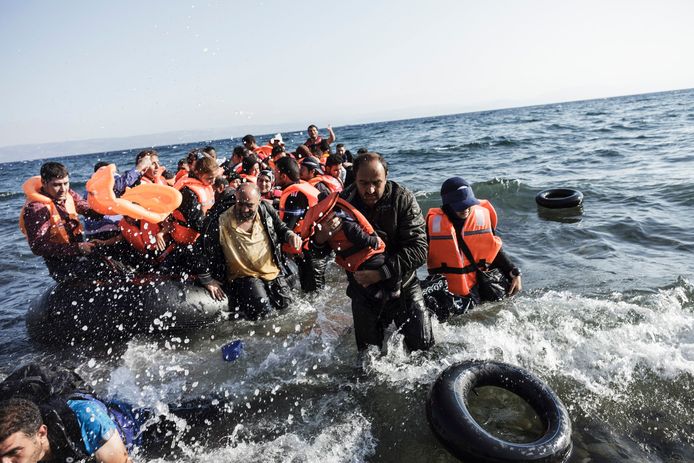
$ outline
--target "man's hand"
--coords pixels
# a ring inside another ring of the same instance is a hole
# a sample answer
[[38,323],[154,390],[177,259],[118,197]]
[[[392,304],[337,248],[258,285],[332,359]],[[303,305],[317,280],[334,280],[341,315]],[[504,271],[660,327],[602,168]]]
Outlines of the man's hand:
[[79,242],[78,245],[79,252],[83,255],[86,255],[91,253],[96,246],[96,242]]
[[521,277],[519,274],[511,279],[510,285],[508,289],[508,296],[512,296],[516,294],[522,290],[522,286]]
[[164,238],[164,232],[159,231],[155,236],[156,240],[156,249],[161,252],[165,250],[166,248],[166,242]]
[[329,240],[331,236],[332,236],[339,231],[342,225],[342,221],[339,217],[335,216],[334,212],[331,212],[326,218],[316,225],[316,230],[313,236],[314,241],[318,244],[322,244]]
[[288,240],[288,244],[292,247],[297,250],[300,250],[302,245],[302,241],[300,236],[293,232],[290,232]]
[[377,270],[360,270],[355,272],[354,273],[354,277],[358,284],[364,287],[367,287],[371,285],[379,282],[382,278],[381,273]]
[[150,156],[144,156],[137,164],[135,168],[136,170],[142,174],[146,171],[151,167],[152,163]]
[[215,300],[220,301],[226,298],[226,295],[222,289],[220,284],[217,280],[213,280],[209,283],[204,285],[204,286],[210,294]]

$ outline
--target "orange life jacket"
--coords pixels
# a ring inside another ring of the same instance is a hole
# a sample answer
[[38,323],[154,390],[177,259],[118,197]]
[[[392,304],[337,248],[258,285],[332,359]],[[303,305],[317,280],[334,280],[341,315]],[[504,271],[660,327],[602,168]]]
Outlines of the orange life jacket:
[[[317,225],[322,223],[337,205],[348,217],[357,221],[366,234],[371,235],[375,233],[372,226],[362,213],[345,200],[339,197],[338,193],[332,193],[321,201],[314,207],[310,208],[305,216],[301,231],[302,239],[307,240],[313,233]],[[385,243],[378,236],[378,247],[374,249],[369,247],[359,249],[355,247],[353,243],[349,241],[343,231],[339,230],[327,242],[336,254],[336,263],[348,271],[353,272],[374,255],[385,252]]]
[[243,182],[249,182],[255,184],[257,184],[257,176],[255,175],[245,174],[241,174],[240,176]]
[[188,170],[182,169],[181,168],[176,174],[174,178],[174,184],[180,180],[188,176],[189,172]]
[[[307,182],[303,181],[300,181],[285,188],[282,192],[279,203],[279,218],[284,221],[285,217],[285,206],[289,197],[298,193],[303,193],[306,197],[308,202],[307,211],[318,203],[318,197],[320,193],[318,190]],[[284,243],[282,248],[285,253],[295,254],[299,254],[302,250],[297,250]],[[303,216],[296,224],[293,230],[297,233],[301,232],[303,221]],[[303,215],[305,215],[306,211],[305,210]]]
[[[175,186],[179,191],[185,187],[187,187],[195,193],[201,206],[203,214],[211,208],[214,203],[214,188],[210,185],[204,185],[200,180],[190,177],[186,177],[185,179],[178,182]],[[186,245],[193,244],[198,237],[199,233],[186,225],[186,219],[178,209],[173,212],[174,223],[171,235],[175,242]]]
[[261,161],[270,156],[272,152],[273,146],[269,144],[257,147],[252,152],[256,153]]
[[136,220],[125,217],[119,221],[119,227],[124,238],[136,249],[142,253],[156,249],[156,234],[160,231],[160,227],[157,223],[152,223],[142,220],[136,221]]
[[[67,230],[65,222],[55,204],[53,199],[41,192],[42,185],[40,176],[35,176],[30,178],[24,183],[23,188],[26,198],[25,206],[22,207],[19,220],[19,227],[22,233],[28,238],[24,220],[24,211],[27,204],[34,202],[38,202],[47,206],[50,212],[49,242],[64,244],[71,244],[70,235]],[[78,225],[73,231],[73,235],[78,236],[82,234],[82,227],[77,214],[75,203],[69,192],[65,201],[65,208],[68,213],[69,219],[75,221]]]
[[[496,213],[488,201],[481,201],[480,205],[471,206],[470,214],[464,224],[460,238],[456,233],[454,225],[440,208],[433,208],[429,210],[426,218],[429,247],[427,262],[427,267],[430,274],[439,273],[444,274],[447,280],[449,289],[452,293],[462,296],[467,296],[476,284],[476,270],[493,262],[502,246],[502,240],[493,234],[496,224]],[[458,239],[463,239],[476,262],[470,262],[460,249]]]
[[308,181],[311,185],[315,186],[319,183],[324,183],[329,189],[333,193],[338,193],[343,190],[343,186],[341,182],[336,178],[330,175],[324,175],[326,174],[314,177]]

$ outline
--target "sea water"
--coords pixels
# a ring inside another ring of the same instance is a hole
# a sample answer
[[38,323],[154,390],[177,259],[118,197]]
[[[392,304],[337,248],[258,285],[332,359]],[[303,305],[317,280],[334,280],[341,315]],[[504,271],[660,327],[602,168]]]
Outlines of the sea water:
[[[29,303],[52,284],[41,259],[32,255],[17,226],[23,180],[38,173],[42,160],[0,164],[0,223],[3,266],[0,276],[0,378],[25,361],[41,361],[75,367],[100,392],[166,412],[168,404],[213,394],[225,397],[232,412],[201,440],[183,443],[177,461],[456,462],[438,442],[426,424],[424,407],[429,386],[444,367],[466,359],[493,359],[528,368],[549,384],[564,402],[573,421],[574,461],[694,461],[694,262],[694,90],[672,92],[335,128],[338,139],[353,152],[362,147],[382,153],[389,162],[389,177],[414,191],[424,211],[439,204],[439,186],[449,176],[462,176],[472,182],[477,197],[491,200],[497,211],[504,248],[522,270],[524,291],[513,299],[485,305],[445,323],[434,322],[435,348],[407,355],[397,332],[389,336],[381,355],[368,355],[364,374],[354,368],[356,353],[344,273],[333,264],[327,271],[328,288],[315,295],[300,296],[289,312],[262,322],[229,321],[194,334],[152,340],[140,338],[106,349],[97,345],[47,351],[29,342],[23,320]],[[73,189],[81,192],[97,160],[114,161],[122,171],[130,167],[140,147],[130,150],[57,158],[69,167]],[[538,208],[533,196],[550,187],[576,188],[586,196],[581,210],[553,211]],[[190,149],[210,144],[225,158],[240,139],[157,147],[164,164],[171,169]],[[243,356],[231,363],[222,361],[220,347],[236,339],[244,342]],[[304,141],[305,132],[282,134],[290,150]],[[272,135],[257,136],[262,143]]]

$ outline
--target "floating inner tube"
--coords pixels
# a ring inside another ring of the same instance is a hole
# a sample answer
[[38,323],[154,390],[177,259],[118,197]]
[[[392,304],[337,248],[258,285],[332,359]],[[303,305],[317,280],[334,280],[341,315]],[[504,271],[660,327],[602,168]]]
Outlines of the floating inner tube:
[[549,208],[557,209],[560,208],[570,208],[579,206],[583,200],[583,194],[577,190],[565,188],[561,189],[548,189],[541,192],[536,195],[535,199],[538,205]]
[[45,344],[61,344],[65,345],[107,340],[112,341],[126,341],[139,334],[179,334],[192,332],[221,319],[223,311],[228,310],[227,301],[217,301],[210,297],[206,290],[192,282],[158,275],[143,275],[127,281],[115,281],[102,285],[89,282],[73,281],[56,284],[48,289],[30,305],[26,318],[27,330],[32,340]]
[[[427,404],[427,416],[431,427],[436,436],[452,454],[465,461],[476,462],[565,462],[572,451],[571,432],[571,423],[566,409],[554,392],[538,378],[524,369],[503,363],[490,361],[467,361],[447,368],[437,379],[432,387]],[[481,427],[473,417],[467,407],[468,397],[473,389],[481,386],[497,386],[510,391],[521,397],[533,408],[545,425],[545,434],[534,443],[514,443],[497,438]]]

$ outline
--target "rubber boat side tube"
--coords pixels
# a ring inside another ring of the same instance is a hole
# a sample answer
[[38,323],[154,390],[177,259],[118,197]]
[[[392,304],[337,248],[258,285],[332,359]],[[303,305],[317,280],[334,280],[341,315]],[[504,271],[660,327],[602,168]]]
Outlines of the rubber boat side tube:
[[151,335],[189,333],[221,320],[224,312],[228,310],[228,301],[215,301],[204,288],[189,281],[155,275],[144,275],[129,281],[114,281],[103,284],[75,281],[60,283],[48,289],[30,305],[26,318],[27,329],[32,340],[45,344],[72,344],[109,341],[126,341],[139,334]]
[[[572,450],[571,434],[572,428],[568,413],[560,400],[552,390],[536,376],[521,368],[503,363],[490,361],[466,361],[447,368],[437,379],[432,387],[427,404],[427,416],[433,432],[451,453],[464,461],[504,463],[509,462],[562,462],[567,460]],[[484,386],[497,386],[515,393],[531,405],[545,425],[546,432],[539,440],[529,443],[517,443],[505,441],[494,436],[478,424],[467,408],[468,398],[474,388]]]
[[583,194],[577,190],[565,188],[559,189],[549,189],[542,191],[536,195],[535,199],[537,204],[544,207],[553,209],[577,207],[583,202]]
[[98,213],[105,215],[124,215],[137,220],[142,220],[152,223],[158,223],[166,219],[168,215],[180,206],[182,199],[180,192],[170,186],[151,183],[144,183],[127,190],[120,198],[116,197],[113,191],[116,168],[115,163],[99,168],[92,176],[86,185],[89,207]]

